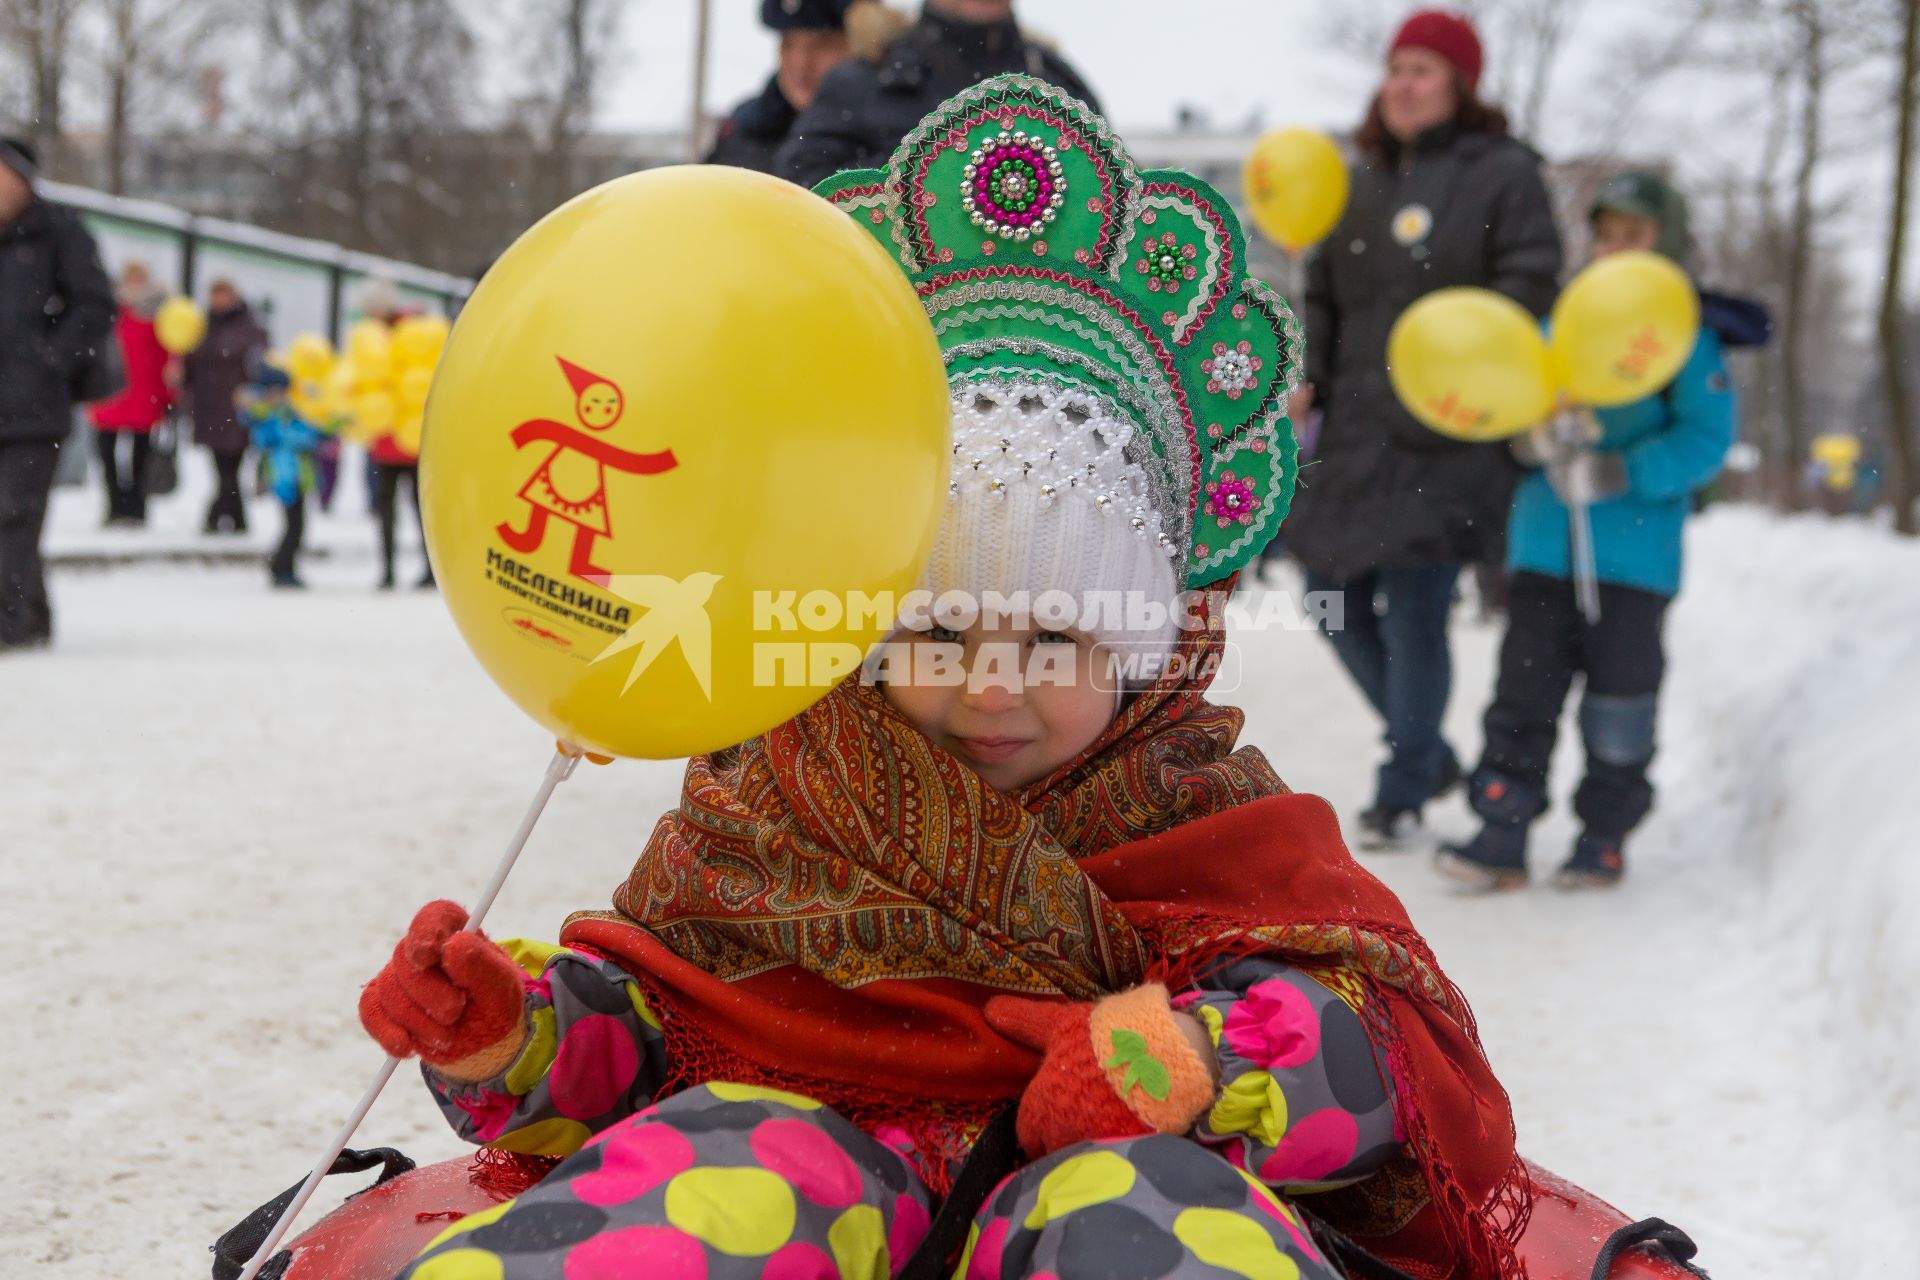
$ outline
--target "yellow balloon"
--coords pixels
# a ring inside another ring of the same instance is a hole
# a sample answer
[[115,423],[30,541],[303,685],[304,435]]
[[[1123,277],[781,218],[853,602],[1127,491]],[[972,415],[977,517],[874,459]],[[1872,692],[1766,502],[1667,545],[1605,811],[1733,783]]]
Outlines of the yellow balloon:
[[394,326],[391,337],[392,361],[397,368],[431,370],[444,347],[449,331],[448,321],[434,314],[405,317]]
[[1300,128],[1284,128],[1266,134],[1256,144],[1243,166],[1243,184],[1247,205],[1259,230],[1290,252],[1297,253],[1323,240],[1339,222],[1347,204],[1350,183],[1347,167],[1336,145],[1322,132]]
[[410,457],[417,457],[421,449],[423,430],[423,413],[417,408],[401,414],[392,431],[393,441],[400,450]]
[[421,461],[426,539],[445,601],[480,664],[514,702],[557,737],[594,753],[658,759],[701,753],[751,737],[797,714],[848,673],[894,623],[893,608],[865,609],[863,600],[913,588],[944,506],[951,430],[944,367],[930,323],[899,265],[846,215],[804,189],[743,169],[693,166],[656,169],[614,180],[572,200],[531,227],[491,268],[458,319],[435,373]]
[[348,421],[349,437],[357,438],[357,432],[352,429],[351,412],[357,375],[350,361],[342,359],[336,362],[321,384],[320,406],[327,420],[331,422]]
[[1830,466],[1850,467],[1858,463],[1861,455],[1861,445],[1857,436],[1839,433],[1826,433],[1815,438],[1811,444],[1810,453],[1814,460]]
[[392,380],[392,350],[389,329],[381,321],[364,319],[355,323],[349,330],[346,349],[357,375],[357,385],[364,390],[383,387]]
[[295,380],[319,382],[325,379],[334,362],[334,355],[331,345],[324,337],[314,333],[302,333],[291,340],[285,352],[285,368]]
[[1424,296],[1404,311],[1390,332],[1387,355],[1389,377],[1396,393],[1409,412],[1437,433],[1465,441],[1499,440],[1538,425],[1550,415],[1554,400],[1545,344],[1535,320],[1521,305],[1489,289],[1449,288]]
[[1699,298],[1686,274],[1669,259],[1650,252],[1636,251],[1603,256],[1577,274],[1559,296],[1551,316],[1551,344],[1557,369],[1573,402],[1599,407],[1628,403],[1659,392],[1680,372],[1697,343],[1700,319]]
[[289,388],[289,402],[294,411],[304,422],[317,427],[329,427],[331,422],[326,405],[326,390],[324,382],[296,379]]
[[157,339],[168,352],[177,355],[184,355],[196,350],[204,338],[207,326],[206,318],[200,307],[188,297],[172,297],[160,305],[155,314],[155,331]]
[[393,430],[397,417],[397,410],[392,396],[384,391],[361,391],[355,397],[350,409],[357,439],[374,439]]
[[403,410],[420,410],[426,403],[434,375],[431,368],[412,367],[406,369],[399,375],[396,385],[396,400]]

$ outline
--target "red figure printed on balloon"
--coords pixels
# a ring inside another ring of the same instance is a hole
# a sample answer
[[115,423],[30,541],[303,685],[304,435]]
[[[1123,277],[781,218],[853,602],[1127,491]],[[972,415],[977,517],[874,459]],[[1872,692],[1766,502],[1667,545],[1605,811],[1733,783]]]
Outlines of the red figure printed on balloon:
[[592,564],[594,539],[614,536],[606,490],[606,469],[637,475],[654,475],[670,470],[678,464],[671,450],[635,454],[587,432],[604,432],[616,425],[624,411],[624,396],[615,382],[555,356],[575,394],[574,417],[584,430],[550,419],[531,419],[514,428],[511,439],[517,449],[542,441],[554,446],[516,495],[529,504],[526,526],[521,530],[504,521],[496,530],[508,547],[524,556],[542,544],[550,518],[557,517],[575,528],[568,572],[587,581],[605,582],[606,572]]

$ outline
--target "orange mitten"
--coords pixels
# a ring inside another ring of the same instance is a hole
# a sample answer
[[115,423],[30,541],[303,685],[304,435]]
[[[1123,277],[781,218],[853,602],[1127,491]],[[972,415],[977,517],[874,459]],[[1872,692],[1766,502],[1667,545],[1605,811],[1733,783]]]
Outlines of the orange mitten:
[[1156,982],[1093,1002],[1067,1003],[997,995],[985,1007],[986,1020],[1003,1035],[1042,1052],[1044,1061],[1020,1100],[1016,1131],[1023,1147],[1033,1159],[1080,1141],[1143,1135],[1156,1132],[1186,1133],[1213,1103],[1216,1094],[1212,1065],[1201,1057],[1180,1028],[1166,988]]

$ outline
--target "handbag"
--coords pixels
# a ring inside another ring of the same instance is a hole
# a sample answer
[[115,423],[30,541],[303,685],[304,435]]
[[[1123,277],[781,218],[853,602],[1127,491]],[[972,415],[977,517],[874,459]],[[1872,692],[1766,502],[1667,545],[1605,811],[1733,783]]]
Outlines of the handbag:
[[171,413],[154,425],[149,437],[149,450],[146,461],[145,491],[149,496],[172,494],[178,486],[178,418]]

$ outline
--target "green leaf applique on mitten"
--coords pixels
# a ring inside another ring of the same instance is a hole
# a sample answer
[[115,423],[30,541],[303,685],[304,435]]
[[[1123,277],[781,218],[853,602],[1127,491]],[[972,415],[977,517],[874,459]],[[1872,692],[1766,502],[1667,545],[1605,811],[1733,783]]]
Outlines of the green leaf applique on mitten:
[[1165,1101],[1169,1096],[1171,1081],[1167,1067],[1152,1053],[1144,1036],[1137,1032],[1126,1030],[1116,1030],[1110,1033],[1114,1056],[1102,1065],[1108,1068],[1123,1066],[1127,1069],[1121,1083],[1122,1098],[1137,1086],[1155,1101]]

